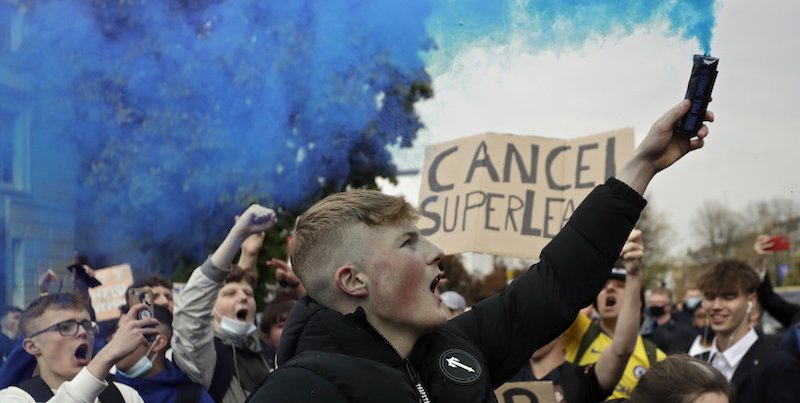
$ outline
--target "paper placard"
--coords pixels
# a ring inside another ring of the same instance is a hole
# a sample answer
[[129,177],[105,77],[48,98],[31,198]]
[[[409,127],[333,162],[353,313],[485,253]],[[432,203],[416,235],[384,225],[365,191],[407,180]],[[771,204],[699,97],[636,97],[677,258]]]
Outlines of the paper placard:
[[538,258],[540,251],[568,221],[577,206],[595,186],[604,183],[607,178],[615,175],[633,152],[634,137],[632,128],[567,140],[530,136],[488,133],[432,145],[427,147],[419,203],[421,215],[418,225],[422,234],[448,254],[474,252],[525,258]]
[[133,278],[131,268],[129,264],[123,264],[97,270],[94,272],[95,276],[103,285],[88,289],[98,322],[119,318],[121,313],[119,309],[120,306],[126,304],[126,298],[125,291],[133,282]]
[[534,382],[508,382],[495,390],[496,397],[499,403],[557,403],[555,396],[554,387],[552,381],[536,381]]

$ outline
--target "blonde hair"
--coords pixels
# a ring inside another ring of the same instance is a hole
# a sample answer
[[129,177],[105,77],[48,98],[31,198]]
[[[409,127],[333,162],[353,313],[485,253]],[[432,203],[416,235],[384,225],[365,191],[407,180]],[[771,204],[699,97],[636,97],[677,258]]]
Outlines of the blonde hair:
[[333,194],[316,203],[305,213],[298,218],[295,227],[295,234],[289,248],[289,253],[293,270],[302,283],[311,297],[325,306],[331,307],[334,301],[332,276],[327,275],[341,266],[359,260],[363,252],[364,226],[376,226],[393,223],[403,220],[416,221],[419,215],[418,211],[401,196],[389,196],[373,190],[352,190]]

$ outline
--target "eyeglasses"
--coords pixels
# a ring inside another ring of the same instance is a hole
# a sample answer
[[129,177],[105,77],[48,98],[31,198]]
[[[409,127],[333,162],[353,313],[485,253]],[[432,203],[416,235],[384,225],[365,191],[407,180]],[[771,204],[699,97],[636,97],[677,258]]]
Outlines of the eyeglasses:
[[57,323],[29,336],[30,339],[35,336],[51,330],[57,328],[61,336],[68,337],[74,336],[78,333],[79,325],[83,327],[87,333],[94,335],[99,332],[99,328],[96,322],[88,320],[84,320],[79,322],[75,320],[70,320],[58,323]]

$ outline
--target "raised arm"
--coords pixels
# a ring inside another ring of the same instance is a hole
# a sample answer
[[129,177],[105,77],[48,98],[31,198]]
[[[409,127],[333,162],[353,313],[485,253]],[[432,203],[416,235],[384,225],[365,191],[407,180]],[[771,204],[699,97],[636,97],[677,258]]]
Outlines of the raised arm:
[[306,291],[300,281],[295,275],[290,264],[279,259],[273,258],[267,262],[267,264],[276,266],[276,272],[275,274],[276,278],[282,286],[284,285],[293,289],[297,297],[298,298],[302,296]]
[[754,249],[758,256],[758,264],[756,270],[762,280],[757,290],[757,297],[763,308],[786,328],[800,320],[800,305],[793,304],[774,292],[770,278],[766,269],[765,261],[767,256],[775,252],[769,249],[773,246],[770,236],[764,235],[759,235],[754,244]]
[[236,222],[222,243],[215,252],[211,255],[211,261],[214,266],[228,270],[232,262],[234,257],[239,251],[245,240],[254,234],[265,232],[275,224],[276,220],[276,216],[273,210],[254,204],[247,209]]
[[[655,174],[668,167],[689,152],[702,147],[708,132],[707,126],[703,125],[697,134],[697,138],[690,139],[687,135],[675,133],[674,128],[677,121],[688,112],[691,102],[687,100],[683,100],[660,117],[653,125],[645,138],[636,149],[631,157],[621,170],[617,178],[642,195],[650,181]],[[705,120],[710,121],[714,120],[713,112],[707,111]]]
[[[610,268],[616,260],[645,203],[641,196],[654,175],[672,164],[688,152],[701,147],[709,129],[703,125],[695,139],[674,132],[674,125],[688,110],[690,101],[682,101],[658,119],[648,134],[622,169],[617,179],[611,178],[602,186],[595,188],[577,208],[566,225],[542,251],[539,262],[519,277],[502,293],[482,301],[466,314],[459,315],[444,326],[474,340],[485,354],[494,386],[498,386],[519,370],[536,349],[546,344],[569,328],[581,308],[591,303],[607,280]],[[707,112],[706,120],[713,120],[713,113]]]
[[620,380],[636,345],[640,323],[641,307],[640,293],[642,288],[641,260],[644,250],[641,240],[641,231],[635,228],[631,233],[620,255],[623,265],[627,272],[625,282],[625,289],[612,343],[602,351],[595,368],[598,381],[602,389],[609,392],[613,390]]
[[257,205],[252,205],[241,215],[217,250],[199,267],[193,272],[185,287],[176,298],[174,310],[172,343],[174,362],[194,381],[209,389],[216,364],[216,354],[214,343],[213,308],[219,291],[223,286],[232,261],[245,239],[252,234],[268,230],[275,222],[275,213],[270,209]]
[[[246,271],[252,271],[257,277],[258,275],[256,268],[257,261],[259,252],[263,244],[265,236],[265,232],[257,232],[246,238],[241,245],[241,254],[237,263],[239,267]],[[240,218],[238,215],[236,221]]]

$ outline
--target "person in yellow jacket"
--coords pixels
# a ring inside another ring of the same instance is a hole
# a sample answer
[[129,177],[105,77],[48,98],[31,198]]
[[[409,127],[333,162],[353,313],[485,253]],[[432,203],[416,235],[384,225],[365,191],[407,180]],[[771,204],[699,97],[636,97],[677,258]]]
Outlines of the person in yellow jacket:
[[[596,306],[600,316],[600,324],[595,324],[581,312],[569,329],[563,334],[563,338],[567,361],[581,366],[597,362],[604,349],[611,344],[620,312],[624,310],[623,314],[641,315],[642,300],[637,288],[636,293],[626,292],[626,270],[621,268],[614,268],[611,272],[609,279],[597,298]],[[621,379],[607,400],[622,398],[630,399],[633,389],[642,375],[654,364],[665,359],[666,354],[649,341],[637,336],[636,346],[628,362]]]

